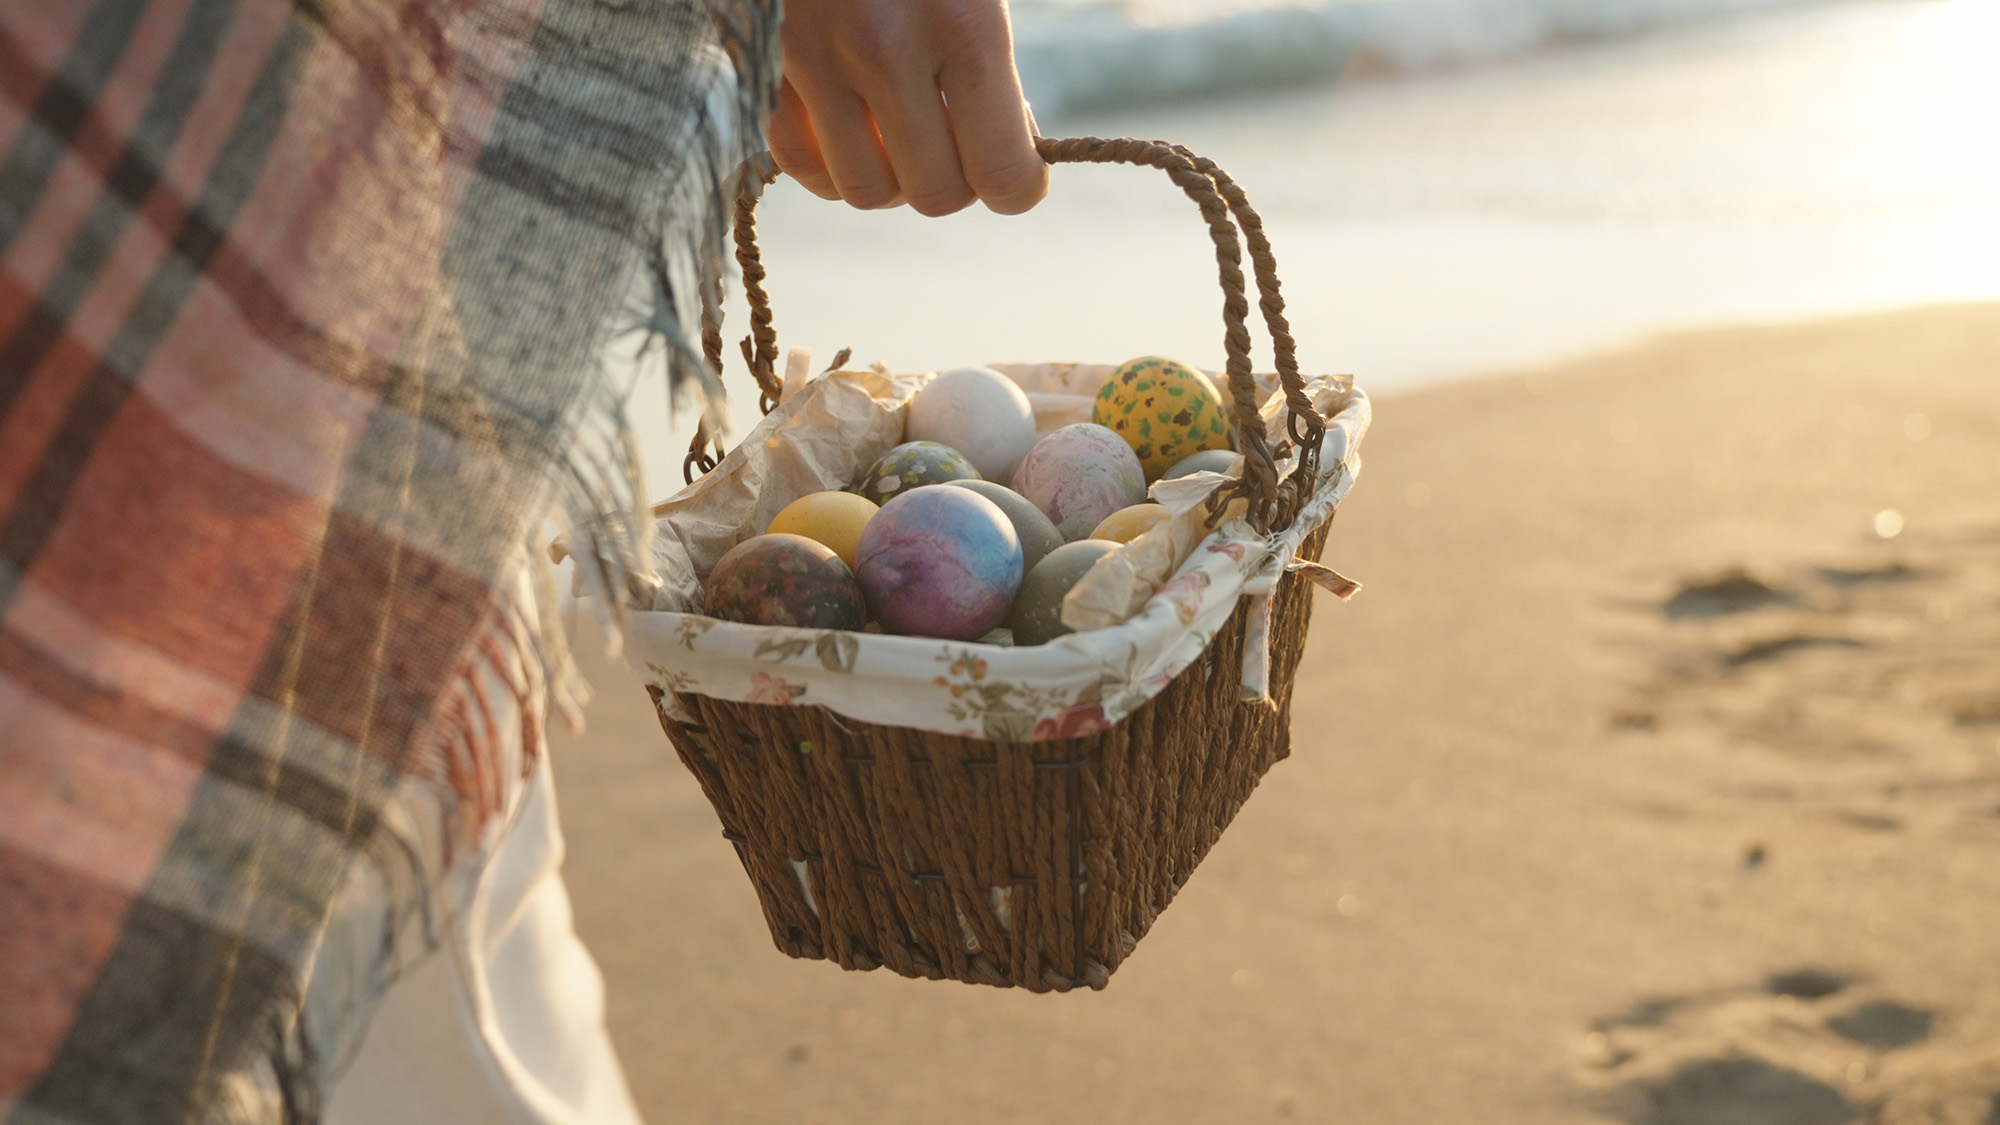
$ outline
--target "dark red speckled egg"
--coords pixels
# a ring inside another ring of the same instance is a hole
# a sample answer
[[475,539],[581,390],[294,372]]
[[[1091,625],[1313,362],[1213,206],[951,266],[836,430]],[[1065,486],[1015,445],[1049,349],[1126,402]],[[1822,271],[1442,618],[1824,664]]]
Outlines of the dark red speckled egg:
[[826,629],[860,630],[865,622],[864,599],[854,574],[832,549],[800,535],[778,533],[755,536],[730,549],[714,567],[704,585],[703,612],[710,616],[743,623]]

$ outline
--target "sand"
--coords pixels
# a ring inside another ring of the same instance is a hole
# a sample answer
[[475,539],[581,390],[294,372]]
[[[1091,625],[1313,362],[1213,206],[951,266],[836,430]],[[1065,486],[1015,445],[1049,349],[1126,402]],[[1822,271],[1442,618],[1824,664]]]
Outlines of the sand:
[[[1976,305],[1677,336],[1611,355],[1382,398],[1361,481],[1337,520],[1327,561],[1367,585],[1349,605],[1322,598],[1300,677],[1294,757],[1276,766],[1175,903],[1103,993],[1040,996],[842,971],[773,951],[748,884],[692,779],[674,758],[634,681],[600,666],[588,732],[555,745],[577,921],[608,977],[612,1031],[652,1122],[1631,1122],[1649,1125],[1830,1125],[1845,1121],[1986,1125],[2000,1117],[2000,516],[2000,306]],[[1882,509],[1902,515],[1896,538],[1872,535]]]

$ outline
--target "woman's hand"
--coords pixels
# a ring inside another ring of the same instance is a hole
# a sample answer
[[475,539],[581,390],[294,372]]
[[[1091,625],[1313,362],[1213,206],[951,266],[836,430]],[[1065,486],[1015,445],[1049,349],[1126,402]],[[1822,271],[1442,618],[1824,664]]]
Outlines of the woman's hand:
[[1034,150],[1030,118],[1016,72],[1005,0],[787,0],[782,32],[785,82],[769,128],[770,149],[779,167],[817,195],[869,210],[907,204],[926,216],[954,213],[978,199],[995,212],[1014,215],[1032,208],[1048,191],[1048,167]]

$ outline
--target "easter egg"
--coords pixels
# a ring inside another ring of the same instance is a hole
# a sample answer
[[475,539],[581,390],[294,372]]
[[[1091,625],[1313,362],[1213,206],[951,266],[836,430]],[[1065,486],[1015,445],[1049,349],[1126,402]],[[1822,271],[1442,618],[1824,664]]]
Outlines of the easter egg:
[[1059,620],[1063,598],[1102,557],[1118,549],[1118,545],[1105,540],[1087,539],[1060,547],[1049,553],[1024,579],[1006,620],[1016,645],[1037,645],[1073,631]]
[[1140,463],[1132,448],[1111,429],[1091,423],[1077,423],[1054,430],[1035,445],[1023,459],[1012,479],[1012,487],[1042,511],[1068,542],[1083,539],[1110,513],[1145,500],[1146,484]]
[[1227,419],[1222,397],[1205,374],[1189,365],[1165,357],[1145,356],[1122,363],[1102,388],[1093,405],[1092,420],[1117,432],[1137,453],[1148,480],[1157,479],[1182,458],[1201,449],[1228,449]]
[[953,480],[981,477],[979,471],[963,454],[947,446],[932,441],[910,441],[892,448],[868,468],[854,488],[854,492],[879,506],[900,493],[919,486],[944,483]]
[[743,623],[829,629],[861,629],[865,617],[862,591],[853,572],[830,547],[794,534],[766,534],[742,541],[719,560],[704,584],[702,611],[710,616]]
[[1047,517],[1035,505],[1011,489],[989,480],[960,480],[949,482],[953,487],[967,488],[993,501],[1007,515],[1021,542],[1024,572],[1032,570],[1047,553],[1064,543],[1064,539]]
[[858,551],[857,577],[874,617],[890,632],[965,640],[975,639],[989,631],[1004,618],[1023,577],[1020,541],[1005,513],[989,499],[965,488],[919,486],[891,498],[864,529]]
[[906,440],[938,442],[962,453],[986,480],[1009,480],[1020,460],[1038,439],[1033,411],[1027,395],[1011,379],[987,367],[967,367],[942,372],[917,392],[908,406],[905,425]]
[[1159,479],[1166,480],[1176,479],[1202,471],[1226,473],[1231,469],[1239,455],[1231,449],[1206,449],[1191,454],[1174,463]]
[[1109,515],[1094,528],[1090,535],[1090,539],[1107,540],[1121,544],[1133,541],[1156,525],[1169,519],[1172,515],[1165,506],[1157,503],[1143,503],[1121,509]]
[[799,535],[829,547],[851,568],[856,564],[856,549],[862,529],[879,508],[876,504],[858,495],[837,491],[822,491],[803,496],[789,504],[774,517],[766,532]]

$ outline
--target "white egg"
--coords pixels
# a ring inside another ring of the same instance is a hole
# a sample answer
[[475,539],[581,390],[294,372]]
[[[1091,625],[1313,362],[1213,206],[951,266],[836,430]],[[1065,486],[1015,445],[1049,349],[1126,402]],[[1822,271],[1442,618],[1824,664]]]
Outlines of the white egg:
[[967,367],[942,372],[913,397],[906,418],[905,441],[934,441],[960,451],[987,480],[1006,481],[1036,440],[1035,418],[1028,397],[1011,379],[987,367]]

